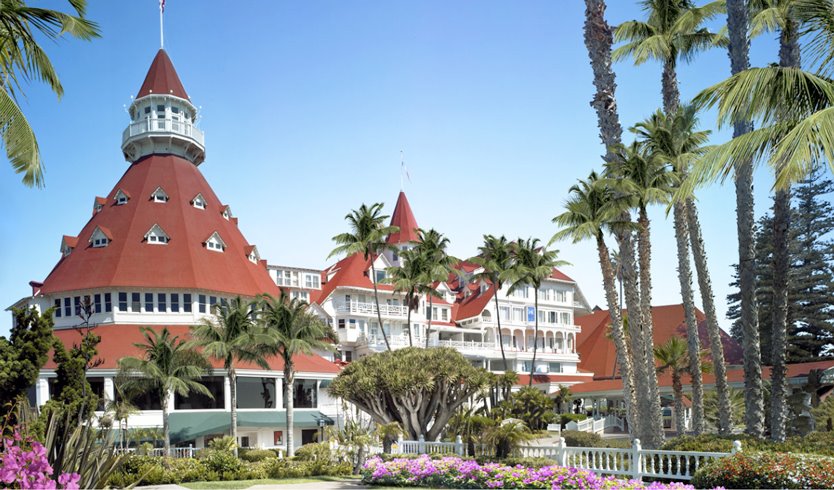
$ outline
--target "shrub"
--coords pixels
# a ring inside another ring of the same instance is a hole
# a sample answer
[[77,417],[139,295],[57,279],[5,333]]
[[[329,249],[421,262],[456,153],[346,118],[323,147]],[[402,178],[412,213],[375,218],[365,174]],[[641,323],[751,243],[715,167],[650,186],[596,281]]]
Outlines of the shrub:
[[560,419],[561,427],[564,431],[567,423],[572,421],[577,422],[584,420],[588,418],[586,414],[563,413],[565,414],[559,414]]
[[731,452],[733,440],[741,440],[743,452],[754,452],[758,451],[815,454],[830,456],[834,456],[834,433],[826,432],[813,432],[805,436],[799,436],[789,437],[786,441],[781,443],[746,435],[721,436],[712,434],[704,434],[697,436],[683,436],[668,440],[661,449],[684,451],[724,452]]
[[803,488],[834,488],[834,459],[820,456],[767,452],[749,453],[741,452],[729,457],[719,459],[699,469],[695,474],[692,483],[699,488],[710,488],[721,486],[728,488],[782,488],[786,489]]
[[561,435],[565,440],[567,446],[576,447],[605,447],[602,438],[597,434],[588,432],[576,431],[562,431]]
[[555,461],[552,459],[536,457],[510,457],[501,461],[501,464],[508,466],[515,466],[520,465],[529,468],[541,468],[554,465]]
[[277,458],[277,455],[275,451],[268,449],[251,449],[247,450],[240,450],[239,456],[242,460],[250,462],[258,462],[264,460],[264,459]]
[[228,473],[232,474],[241,471],[242,462],[230,452],[218,450],[209,450],[205,455],[202,462],[208,470],[215,471],[225,480],[224,473]]
[[218,451],[233,452],[237,445],[234,438],[227,435],[228,436],[219,437],[212,439],[209,443],[207,448]]
[[325,442],[320,442],[318,443],[312,443],[306,444],[297,449],[295,453],[296,460],[304,461],[324,461],[329,462],[331,457],[331,452],[329,443]]

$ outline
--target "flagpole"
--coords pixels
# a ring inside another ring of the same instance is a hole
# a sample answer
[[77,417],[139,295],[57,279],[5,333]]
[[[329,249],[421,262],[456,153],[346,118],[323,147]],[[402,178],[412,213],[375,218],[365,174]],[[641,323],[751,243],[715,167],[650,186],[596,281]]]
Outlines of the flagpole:
[[160,23],[160,48],[164,50],[164,35],[163,20],[164,4],[164,0],[160,0],[160,11],[159,15]]
[[403,150],[400,151],[401,155],[401,173],[400,177],[401,183],[401,192],[404,191],[404,181],[403,177],[404,169],[404,161]]

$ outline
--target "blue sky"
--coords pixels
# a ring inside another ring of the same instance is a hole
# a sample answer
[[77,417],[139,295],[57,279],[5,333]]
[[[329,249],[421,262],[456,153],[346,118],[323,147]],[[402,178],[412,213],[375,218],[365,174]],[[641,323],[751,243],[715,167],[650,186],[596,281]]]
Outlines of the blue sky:
[[[345,230],[344,214],[363,203],[383,201],[390,212],[400,189],[400,149],[412,178],[404,187],[420,226],[435,228],[451,237],[451,253],[464,258],[473,254],[484,233],[539,237],[546,242],[556,230],[550,219],[561,211],[569,186],[600,166],[601,147],[591,106],[592,76],[582,37],[584,1],[431,1],[411,2],[335,1],[299,2],[168,0],[165,15],[165,46],[193,102],[202,109],[201,127],[206,132],[207,158],[200,168],[222,200],[232,206],[245,235],[271,263],[324,268],[332,236]],[[25,189],[7,163],[0,164],[0,188],[8,210],[0,225],[5,240],[0,241],[0,302],[6,306],[29,293],[28,280],[43,280],[58,260],[61,235],[76,235],[88,219],[94,196],[108,193],[127,167],[120,150],[121,133],[129,121],[124,109],[138,89],[160,44],[157,0],[119,2],[92,0],[88,16],[99,23],[104,37],[89,43],[70,41],[45,45],[67,92],[60,102],[43,86],[31,85],[22,106],[38,135],[46,167],[46,189]],[[699,191],[698,198],[712,277],[722,322],[732,265],[737,259],[734,189],[730,182]],[[624,62],[615,65],[620,116],[626,127],[650,115],[660,104],[660,69],[655,63],[636,67]],[[680,303],[671,219],[659,208],[652,211],[654,304]],[[594,245],[560,243],[561,257],[573,264],[564,270],[578,281],[591,304],[605,304]],[[729,60],[724,50],[713,50],[680,68],[681,93],[685,99],[729,75]],[[609,1],[608,21],[614,24],[643,16],[636,1]],[[769,207],[772,181],[765,169],[756,173],[756,216]],[[778,52],[770,36],[753,41],[752,61],[755,66],[774,61]],[[704,114],[703,127],[714,127],[714,114]],[[717,133],[714,142],[726,141],[727,133]],[[8,330],[8,322],[1,322],[0,335]],[[62,8],[65,2],[44,2]]]

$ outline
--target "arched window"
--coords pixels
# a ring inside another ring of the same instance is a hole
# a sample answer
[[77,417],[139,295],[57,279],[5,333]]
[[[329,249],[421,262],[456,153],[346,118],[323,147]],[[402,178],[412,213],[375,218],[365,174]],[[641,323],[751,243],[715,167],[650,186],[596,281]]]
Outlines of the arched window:
[[482,313],[482,321],[487,322],[491,322],[491,315],[490,311],[486,310],[485,309]]

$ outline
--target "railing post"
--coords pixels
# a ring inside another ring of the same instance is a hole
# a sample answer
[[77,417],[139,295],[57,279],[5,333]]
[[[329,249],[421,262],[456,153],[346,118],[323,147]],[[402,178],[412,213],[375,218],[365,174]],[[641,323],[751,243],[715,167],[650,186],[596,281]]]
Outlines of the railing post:
[[637,438],[635,438],[632,443],[631,459],[632,469],[632,477],[637,480],[642,481],[642,448],[640,440]]
[[735,454],[741,452],[742,450],[742,446],[741,441],[737,440],[735,440],[732,447],[731,454]]
[[567,467],[567,458],[566,443],[565,438],[560,436],[557,441],[557,457],[556,459],[559,465],[563,467]]
[[189,444],[189,456],[190,458],[194,458],[194,451],[193,444]]
[[462,437],[459,435],[457,435],[455,441],[455,453],[459,456],[463,456],[463,452],[464,446],[463,447]]
[[397,444],[397,448],[395,449],[392,448],[392,453],[395,454],[403,454],[403,436],[401,432],[400,434],[398,434]]
[[418,454],[426,454],[426,449],[425,438],[423,434],[420,434],[418,438]]

